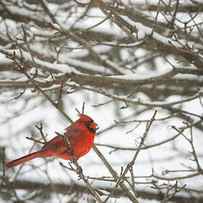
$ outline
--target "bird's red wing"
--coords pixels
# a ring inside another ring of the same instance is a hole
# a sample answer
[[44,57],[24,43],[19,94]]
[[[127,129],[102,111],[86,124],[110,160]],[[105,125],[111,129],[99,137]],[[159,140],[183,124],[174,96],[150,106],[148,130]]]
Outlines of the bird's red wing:
[[[44,151],[47,156],[50,156],[59,157],[63,159],[68,160],[73,156],[74,152],[74,148],[75,144],[81,138],[77,135],[79,135],[79,131],[77,129],[67,128],[66,132],[65,132],[64,136],[57,133],[58,135],[46,143],[42,149],[40,150],[43,151]],[[69,147],[68,142],[69,140],[71,144],[71,147]],[[68,140],[64,140],[67,138],[68,138]]]
[[64,135],[68,137],[73,137],[71,136],[77,137],[80,133],[81,135],[81,124],[76,122],[77,123],[74,123],[68,127],[64,129],[66,130],[65,131]]
[[54,149],[53,145],[56,144],[62,140],[63,140],[63,136],[62,135],[58,135],[56,136],[50,140],[43,146],[42,151],[43,149],[52,148],[53,147]]
[[66,149],[67,151],[67,147],[66,147],[64,142],[64,138],[62,135],[58,135],[52,139],[44,145],[44,147],[40,150],[45,151],[51,156],[56,156],[58,154],[63,153]]

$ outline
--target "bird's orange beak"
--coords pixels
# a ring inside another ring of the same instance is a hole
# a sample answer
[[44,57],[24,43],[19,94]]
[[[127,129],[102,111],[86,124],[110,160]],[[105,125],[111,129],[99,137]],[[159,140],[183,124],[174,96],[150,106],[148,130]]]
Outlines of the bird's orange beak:
[[97,124],[93,122],[92,124],[91,122],[90,128],[95,129],[97,128]]

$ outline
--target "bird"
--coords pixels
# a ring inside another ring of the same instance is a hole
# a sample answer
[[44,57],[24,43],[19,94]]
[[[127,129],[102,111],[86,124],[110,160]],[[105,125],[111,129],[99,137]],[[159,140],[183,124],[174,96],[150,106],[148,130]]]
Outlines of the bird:
[[92,118],[85,114],[80,114],[79,119],[74,122],[68,127],[65,130],[64,135],[62,135],[56,132],[56,136],[52,139],[44,144],[44,146],[38,151],[31,153],[28,154],[17,159],[10,161],[5,164],[7,168],[15,167],[15,166],[19,165],[36,158],[56,157],[59,158],[66,160],[77,160],[81,157],[87,154],[91,149],[93,147],[95,135],[96,135],[97,125]]

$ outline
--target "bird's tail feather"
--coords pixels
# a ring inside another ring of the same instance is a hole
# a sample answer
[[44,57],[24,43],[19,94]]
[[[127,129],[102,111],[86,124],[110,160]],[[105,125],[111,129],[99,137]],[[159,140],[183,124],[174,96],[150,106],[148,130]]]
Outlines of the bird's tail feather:
[[38,157],[41,157],[42,155],[42,151],[37,151],[19,158],[6,163],[6,167],[9,168],[13,167],[28,161]]

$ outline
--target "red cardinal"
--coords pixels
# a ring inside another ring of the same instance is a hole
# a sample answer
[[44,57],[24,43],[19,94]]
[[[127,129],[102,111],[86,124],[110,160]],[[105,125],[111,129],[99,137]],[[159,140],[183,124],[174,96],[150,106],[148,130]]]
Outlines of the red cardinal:
[[86,154],[89,152],[93,145],[94,139],[96,133],[96,129],[97,125],[89,116],[82,114],[80,114],[80,118],[77,120],[67,128],[65,130],[64,136],[63,136],[59,134],[44,145],[40,151],[34,152],[17,159],[6,163],[6,167],[10,168],[28,161],[39,157],[58,157],[67,160],[77,159]]

